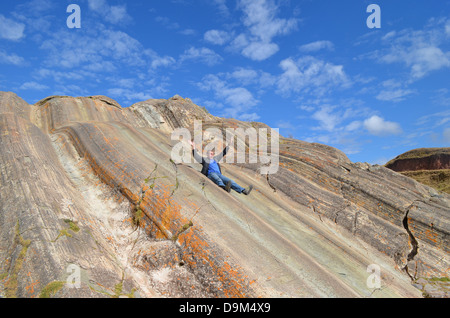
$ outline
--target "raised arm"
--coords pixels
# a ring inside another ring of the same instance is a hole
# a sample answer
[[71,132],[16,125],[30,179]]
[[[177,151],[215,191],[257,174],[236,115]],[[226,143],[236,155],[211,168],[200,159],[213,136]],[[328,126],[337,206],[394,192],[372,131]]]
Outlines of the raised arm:
[[196,150],[195,145],[195,143],[191,141],[189,141],[191,145],[192,149],[193,156],[196,161],[201,164],[203,163],[204,159],[200,156]]
[[216,161],[219,161],[227,154],[229,147],[227,144],[226,146],[221,154],[217,155],[215,158]]

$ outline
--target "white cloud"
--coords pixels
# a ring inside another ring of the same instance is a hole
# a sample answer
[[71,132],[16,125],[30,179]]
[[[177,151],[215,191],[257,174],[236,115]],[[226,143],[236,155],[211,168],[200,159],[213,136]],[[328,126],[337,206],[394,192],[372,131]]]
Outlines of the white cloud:
[[311,143],[317,143],[326,144],[332,146],[337,147],[341,150],[348,155],[360,153],[362,149],[362,144],[356,140],[353,134],[340,130],[334,131],[336,132],[325,134],[319,134],[306,136],[301,138],[301,139]]
[[249,112],[252,108],[258,104],[259,102],[250,91],[243,87],[234,87],[225,81],[219,78],[217,75],[209,74],[203,78],[202,82],[198,84],[199,88],[206,91],[212,91],[220,104],[224,106],[222,110],[222,116],[245,120],[256,120],[257,115],[253,112]]
[[240,0],[237,6],[245,13],[242,19],[244,26],[248,28],[248,32],[239,34],[235,40],[231,43],[231,48],[240,52],[246,57],[256,61],[263,61],[270,57],[279,51],[278,45],[272,42],[273,38],[280,35],[285,35],[294,30],[297,26],[297,19],[285,19],[277,18],[278,7],[272,0]]
[[186,61],[198,61],[206,63],[208,66],[212,66],[220,63],[223,59],[223,58],[212,50],[204,47],[200,48],[191,47],[183,53],[179,59],[181,64],[182,63]]
[[315,42],[310,43],[300,46],[299,49],[300,51],[305,52],[313,52],[318,51],[324,49],[329,50],[333,50],[334,48],[334,46],[332,42],[328,41],[317,41]]
[[88,0],[88,4],[90,9],[104,17],[105,20],[113,24],[117,24],[126,22],[131,20],[131,18],[127,12],[126,6],[122,5],[112,6],[109,5],[106,0]]
[[[52,0],[29,0],[27,1],[15,1],[18,2],[23,2],[16,5],[14,11],[12,15],[17,21],[24,24],[25,26],[26,35],[28,36],[28,40],[40,42],[42,38],[42,34],[49,31],[51,26],[55,21],[55,16],[50,13],[55,6]],[[1,26],[0,29],[4,29]]]
[[255,82],[258,78],[258,72],[252,69],[244,68],[241,67],[232,72],[229,76],[237,80],[241,83],[245,85],[248,84]]
[[88,4],[90,9],[94,11],[99,12],[104,8],[108,6],[106,0],[88,0]]
[[329,135],[319,135],[317,136],[313,136],[302,138],[303,139],[307,142],[312,143],[316,143],[329,144],[331,143],[331,139]]
[[[305,120],[305,125],[311,125],[311,119],[316,120],[319,125],[310,127],[311,131],[316,132],[309,136],[309,140],[329,144],[339,145],[340,149],[344,148],[346,153],[356,153],[360,151],[360,145],[355,138],[361,134],[363,126],[363,122],[356,119],[365,115],[367,111],[358,107],[352,107],[358,105],[354,100],[354,102],[342,100],[339,105],[323,104],[317,108],[315,107],[302,105],[299,108],[307,112],[311,113],[310,117],[298,117],[298,119]],[[354,119],[353,120],[349,122],[350,119]]]
[[407,96],[408,96],[416,92],[413,90],[407,89],[402,81],[394,79],[390,79],[382,82],[379,89],[378,88],[379,93],[376,97],[376,99],[383,101],[395,102],[399,102],[405,100]]
[[276,122],[276,126],[279,128],[291,131],[296,129],[296,126],[291,123],[290,121],[280,120]]
[[444,53],[441,49],[437,47],[429,46],[430,47],[417,48],[408,54],[405,55],[405,63],[411,67],[413,78],[420,78],[424,76],[428,73],[432,71],[438,70],[442,68],[450,67],[450,52]]
[[279,51],[279,49],[278,45],[274,43],[258,42],[252,42],[241,51],[244,56],[256,61],[261,61],[265,60],[273,55]]
[[296,62],[290,58],[284,60],[280,62],[280,66],[284,72],[280,77],[278,86],[280,91],[287,92],[287,91],[296,90],[296,87],[303,86],[306,84],[303,82],[299,86],[295,85],[298,84],[297,80],[301,80],[304,76],[303,72],[300,69]]
[[376,97],[378,100],[385,101],[399,102],[404,100],[406,96],[411,95],[414,91],[406,89],[394,89],[392,90],[382,90]]
[[[40,48],[48,51],[45,63],[49,66],[53,67],[74,68],[79,67],[87,69],[100,65],[106,61],[114,61],[127,66],[144,66],[146,63],[146,52],[140,42],[121,31],[114,31],[106,29],[102,27],[95,28],[81,29],[85,32],[72,32],[64,30],[51,34],[42,44]],[[102,70],[106,71],[111,71],[110,63],[108,67]]]
[[235,37],[231,43],[230,47],[234,50],[240,51],[244,48],[249,44],[249,42],[246,35],[242,33]]
[[382,118],[378,116],[375,115],[365,120],[363,124],[370,134],[377,136],[382,136],[397,135],[401,133],[402,133],[402,129],[398,123],[386,121]]
[[244,121],[256,121],[260,119],[260,117],[257,113],[253,112],[254,113],[246,113],[238,115],[238,119]]
[[226,4],[226,0],[213,0],[212,2],[218,9],[222,17],[223,16],[228,16],[229,14],[229,10]]
[[16,65],[16,66],[20,66],[25,64],[25,59],[13,53],[11,54],[7,54],[9,53],[2,51],[4,50],[0,50],[0,63]]
[[397,33],[395,30],[393,31],[391,31],[387,33],[387,34],[382,37],[382,40],[388,40],[394,37]]
[[315,107],[313,106],[306,105],[302,105],[298,107],[298,108],[307,112],[311,112],[315,110]]
[[102,60],[103,61],[94,62],[86,64],[83,68],[83,70],[91,72],[99,73],[102,72],[112,72],[117,70],[117,68],[112,61],[108,61]]
[[151,63],[151,68],[154,69],[161,67],[166,67],[172,65],[176,62],[175,59],[169,56],[165,56],[163,57],[155,57]]
[[123,60],[128,64],[135,65],[143,65],[144,61],[142,55],[142,51],[143,47],[139,41],[125,33],[121,31],[105,30],[102,34],[106,37],[98,42],[102,45],[101,54],[105,54],[105,50],[108,50],[113,58]]
[[25,25],[21,23],[15,21],[11,19],[5,17],[4,15],[0,14],[0,38],[6,39],[8,40],[17,41],[24,37],[24,35]]
[[148,93],[140,91],[136,91],[131,89],[121,88],[111,88],[113,89],[108,89],[108,94],[112,96],[113,97],[119,97],[124,100],[125,100],[126,103],[131,103],[134,101],[144,101],[152,98],[152,96]]
[[[306,116],[298,116],[302,123],[303,133],[307,127],[310,132],[307,136],[302,136],[301,139],[310,142],[316,142],[331,145],[340,149],[347,154],[355,154],[361,152],[363,145],[358,139],[362,135],[364,126],[363,121],[359,118],[366,118],[368,110],[360,104],[359,100],[349,99],[343,99],[339,101],[339,105],[335,105],[326,103],[326,99],[320,99],[308,101],[308,105],[302,105],[298,107],[306,112]],[[318,121],[318,125],[314,125],[314,121]]]
[[[99,86],[121,103],[129,105],[138,101],[145,100],[153,96],[162,97],[169,92],[167,88],[169,79],[167,73],[154,71],[163,68],[177,65],[176,60],[169,56],[161,56],[151,49],[147,49],[136,39],[124,32],[107,28],[103,24],[97,23],[90,27],[84,27],[77,32],[64,29],[49,35],[42,43],[40,48],[45,57],[39,70],[35,71],[34,77],[38,83],[44,79],[52,79],[60,85],[65,85],[60,90],[69,92],[67,83],[83,82],[82,87],[88,90],[97,90]],[[134,82],[126,79],[135,78]]]
[[354,121],[352,122],[345,127],[345,130],[348,131],[353,131],[357,130],[362,126],[362,122],[360,121]]
[[333,110],[336,108],[332,106],[322,106],[320,110],[316,111],[312,116],[312,118],[318,120],[320,123],[320,129],[332,132],[338,124],[342,121],[342,117],[337,113],[333,113]]
[[180,31],[179,32],[179,33],[187,36],[191,36],[196,34],[197,32],[196,30],[192,29],[185,29]]
[[273,1],[267,0],[240,0],[239,6],[245,14],[243,20],[244,24],[249,28],[251,34],[255,36],[263,42],[270,42],[274,36],[287,34],[297,27],[297,19],[281,19],[276,17],[278,8]]
[[52,8],[54,5],[51,1],[53,0],[30,0],[23,3],[17,4],[17,5],[16,9],[21,13],[23,13],[28,16],[40,16],[46,11]]
[[167,17],[166,17],[159,16],[155,18],[155,22],[156,21],[160,23],[165,27],[170,30],[176,30],[180,28],[180,26],[177,22],[173,22]]
[[114,24],[119,23],[121,23],[128,20],[131,17],[129,17],[125,6],[111,6],[110,8],[110,12],[105,17],[106,21],[110,22]]
[[43,90],[48,89],[48,86],[32,81],[33,82],[25,82],[25,83],[21,85],[20,89],[23,90]]
[[[378,54],[374,54],[381,62],[389,64],[396,63],[403,64],[410,69],[411,79],[416,80],[421,78],[434,71],[450,67],[450,51],[444,51],[441,45],[447,41],[444,35],[447,31],[448,21],[444,27],[442,20],[428,25],[422,30],[404,30],[397,32],[391,32],[384,36],[382,41],[390,46],[388,49],[381,50]],[[442,31],[443,27],[445,31]]]
[[218,45],[223,45],[230,40],[230,36],[227,31],[215,30],[208,30],[204,35],[204,39],[208,42]]
[[47,79],[48,78],[52,78],[54,81],[59,83],[68,80],[72,81],[77,80],[83,80],[89,73],[85,71],[79,69],[74,72],[64,72],[42,68],[35,72],[34,77],[39,80]]
[[432,99],[434,103],[442,106],[446,106],[450,105],[450,90],[445,88],[441,88],[443,89],[438,89],[433,92],[433,96]]
[[203,105],[207,107],[209,109],[220,109],[224,107],[223,103],[218,102],[215,98],[215,100],[207,100],[199,99],[193,98],[195,99],[192,99],[195,104],[199,105]]
[[53,88],[53,93],[50,94],[52,95],[67,96],[86,96],[90,94],[87,90],[76,85],[70,84],[66,85],[58,84]]
[[248,86],[252,85],[256,85],[257,89],[261,91],[268,87],[273,87],[277,80],[276,76],[270,74],[266,72],[259,70],[255,70],[251,68],[238,67],[233,71],[221,74],[227,79],[234,81],[239,85]]
[[450,110],[444,110],[446,111],[442,111],[426,115],[421,117],[417,120],[416,124],[420,126],[435,128],[443,125],[447,123],[450,123]]
[[144,50],[143,51],[144,58],[150,65],[150,69],[153,70],[164,67],[169,67],[173,65],[176,65],[176,59],[170,56],[161,56],[155,51],[151,49],[146,49]]
[[233,87],[223,87],[219,93],[225,100],[225,102],[233,106],[240,107],[238,108],[244,107],[253,106],[257,103],[252,94],[252,93],[245,88],[241,87],[231,88]]
[[165,67],[166,67],[175,63],[175,59],[169,56],[165,56],[165,57],[158,58],[153,60],[151,64],[152,68],[155,69],[162,66]]
[[312,93],[319,96],[324,94],[332,87],[345,86],[351,84],[341,65],[335,65],[331,63],[320,60],[310,56],[304,56],[295,61],[291,57],[280,62],[280,68],[284,71],[280,76],[277,83],[279,93],[288,95],[293,92]]

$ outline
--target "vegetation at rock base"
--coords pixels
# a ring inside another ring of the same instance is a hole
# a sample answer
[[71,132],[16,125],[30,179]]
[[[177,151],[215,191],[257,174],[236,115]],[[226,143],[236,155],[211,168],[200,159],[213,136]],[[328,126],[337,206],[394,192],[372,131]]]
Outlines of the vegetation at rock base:
[[439,191],[445,192],[450,194],[450,169],[445,169],[441,170],[428,170],[410,171],[402,172],[400,173],[411,178],[423,184],[430,186]]
[[[23,239],[20,232],[20,225],[18,220],[15,229],[15,235],[14,244],[22,246],[22,248],[14,264],[12,271],[4,284],[5,288],[5,294],[7,298],[17,298],[18,280],[18,276],[21,269],[25,260],[29,246],[31,245],[31,241]],[[9,275],[1,275],[7,277]]]

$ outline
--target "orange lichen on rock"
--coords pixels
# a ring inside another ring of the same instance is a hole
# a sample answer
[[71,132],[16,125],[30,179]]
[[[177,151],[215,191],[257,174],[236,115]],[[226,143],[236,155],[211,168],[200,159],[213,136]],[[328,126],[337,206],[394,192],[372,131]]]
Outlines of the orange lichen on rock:
[[[151,221],[147,222],[142,225],[149,233],[149,235],[158,239],[168,239],[175,240],[180,247],[182,260],[187,265],[195,272],[206,272],[209,279],[216,281],[209,288],[215,286],[217,290],[209,290],[214,294],[220,297],[246,297],[249,292],[249,282],[240,269],[232,266],[217,255],[214,251],[214,247],[208,241],[200,226],[194,224],[186,217],[182,213],[182,206],[173,200],[170,187],[162,185],[161,186],[149,188],[146,192],[140,206],[143,212]],[[196,206],[193,202],[190,206],[194,207]]]

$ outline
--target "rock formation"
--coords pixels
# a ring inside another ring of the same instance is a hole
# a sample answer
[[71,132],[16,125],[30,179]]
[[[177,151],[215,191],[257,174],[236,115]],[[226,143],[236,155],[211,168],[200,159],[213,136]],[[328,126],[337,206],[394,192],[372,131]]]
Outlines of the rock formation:
[[[0,296],[7,297],[421,297],[421,293],[411,282],[417,278],[448,277],[449,261],[450,197],[382,166],[351,162],[341,151],[327,146],[280,137],[279,170],[274,174],[261,174],[262,163],[222,164],[224,173],[243,185],[253,184],[255,189],[250,196],[226,193],[202,175],[198,163],[175,163],[170,156],[174,145],[171,134],[177,127],[192,130],[196,120],[202,120],[203,128],[268,128],[263,124],[214,117],[188,99],[177,96],[167,100],[148,100],[123,109],[116,101],[103,96],[83,97],[52,96],[31,106],[13,93],[0,92]],[[372,284],[372,269],[378,269],[380,286]]]
[[408,171],[427,170],[431,170],[450,169],[450,148],[421,148],[419,149],[415,149],[398,156],[386,164],[386,167],[398,172]]
[[388,162],[385,166],[390,169],[412,178],[437,190],[445,192],[450,194],[450,148],[421,148],[409,151]]

